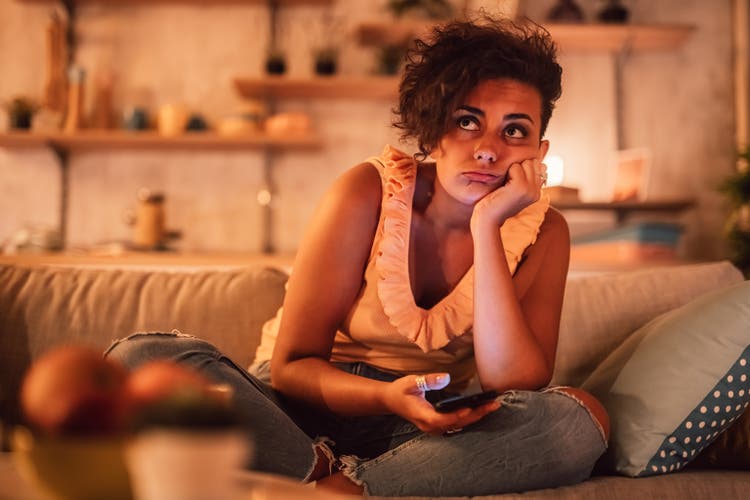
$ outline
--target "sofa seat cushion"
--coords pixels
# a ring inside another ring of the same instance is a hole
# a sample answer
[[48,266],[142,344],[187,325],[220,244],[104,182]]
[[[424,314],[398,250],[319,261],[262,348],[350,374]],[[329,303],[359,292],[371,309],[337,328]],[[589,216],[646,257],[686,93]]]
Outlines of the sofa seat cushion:
[[642,500],[658,499],[662,500],[711,499],[745,499],[750,488],[750,472],[712,471],[690,471],[672,474],[642,478],[633,478],[618,476],[597,476],[576,485],[511,494],[483,497],[483,500]]
[[175,329],[200,337],[213,343],[243,366],[250,364],[258,343],[262,324],[273,315],[282,302],[287,275],[283,271],[261,266],[222,270],[194,270],[154,271],[122,268],[20,267],[0,267],[0,391],[3,418],[12,421],[17,420],[16,393],[22,376],[30,363],[48,350],[60,344],[75,343],[88,345],[104,350],[114,339],[124,337],[136,331],[171,331]]
[[750,403],[750,280],[705,295],[681,307],[660,316],[641,328],[609,356],[582,386],[597,396],[609,413],[611,421],[610,447],[601,462],[605,469],[632,476],[643,476],[671,472],[683,468],[735,421]]

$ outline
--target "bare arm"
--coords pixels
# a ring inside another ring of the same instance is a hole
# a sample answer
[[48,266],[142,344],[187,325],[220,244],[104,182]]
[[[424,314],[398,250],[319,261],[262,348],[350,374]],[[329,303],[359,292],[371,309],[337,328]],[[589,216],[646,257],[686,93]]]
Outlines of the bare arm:
[[[479,205],[471,224],[475,243],[474,338],[475,355],[479,379],[483,388],[503,391],[511,388],[522,389],[536,389],[548,384],[553,372],[564,289],[569,257],[569,237],[567,225],[558,211],[550,210],[542,226],[537,242],[530,247],[514,278],[510,275],[498,229],[498,221],[503,222],[507,217],[488,210],[483,214]],[[534,183],[537,176],[532,167],[524,162],[525,167],[517,167],[514,177],[522,183],[532,199],[537,198],[539,186]]]
[[[440,433],[450,428],[465,427],[500,406],[493,402],[472,410],[466,409],[446,414],[436,412],[417,386],[415,375],[408,375],[389,383],[377,381],[347,373],[333,366],[329,361],[336,330],[348,313],[362,285],[364,271],[371,248],[378,220],[381,192],[379,175],[371,165],[362,164],[344,174],[329,191],[315,215],[298,253],[284,303],[284,311],[272,360],[272,383],[274,387],[289,396],[342,415],[350,416],[395,413],[409,420],[425,432]],[[443,389],[450,381],[448,374],[429,374],[425,379],[430,390]]]
[[376,414],[386,411],[378,398],[380,382],[350,375],[335,368],[328,361],[337,327],[345,318],[362,284],[363,274],[377,224],[381,193],[379,174],[372,165],[362,164],[348,171],[338,179],[325,196],[314,217],[303,240],[295,262],[284,303],[284,311],[272,361],[272,385],[286,394],[344,414]]

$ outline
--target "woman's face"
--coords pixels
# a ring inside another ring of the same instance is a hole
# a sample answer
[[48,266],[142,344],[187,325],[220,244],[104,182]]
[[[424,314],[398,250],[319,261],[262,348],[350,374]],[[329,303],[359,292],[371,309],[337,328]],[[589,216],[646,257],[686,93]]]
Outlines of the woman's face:
[[453,127],[444,135],[431,155],[436,160],[438,182],[449,195],[461,203],[473,205],[488,193],[504,185],[508,170],[512,164],[533,158],[543,159],[548,149],[548,141],[540,141],[541,119],[541,96],[535,88],[524,83],[508,79],[482,81],[468,94],[464,102],[453,113]]

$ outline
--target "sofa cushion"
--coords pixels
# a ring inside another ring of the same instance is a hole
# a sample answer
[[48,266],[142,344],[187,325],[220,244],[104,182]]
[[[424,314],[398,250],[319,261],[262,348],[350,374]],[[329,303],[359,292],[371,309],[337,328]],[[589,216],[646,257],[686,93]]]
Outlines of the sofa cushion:
[[739,417],[750,401],[750,280],[705,295],[681,307],[660,316],[641,328],[609,356],[582,386],[597,396],[607,409],[611,420],[610,447],[601,462],[607,470],[631,476],[652,475],[681,469]]
[[17,422],[16,393],[23,374],[30,363],[51,348],[64,343],[80,343],[104,350],[114,339],[124,337],[136,331],[169,331],[176,329],[209,340],[243,366],[250,363],[258,343],[262,324],[273,315],[282,302],[287,274],[280,270],[259,266],[226,270],[187,270],[161,271],[120,268],[0,267],[0,401],[2,405],[2,418]]
[[663,267],[626,272],[576,276],[570,276],[566,285],[553,383],[579,386],[603,360],[633,332],[657,316],[682,305],[706,293],[744,280],[741,272],[728,261]]

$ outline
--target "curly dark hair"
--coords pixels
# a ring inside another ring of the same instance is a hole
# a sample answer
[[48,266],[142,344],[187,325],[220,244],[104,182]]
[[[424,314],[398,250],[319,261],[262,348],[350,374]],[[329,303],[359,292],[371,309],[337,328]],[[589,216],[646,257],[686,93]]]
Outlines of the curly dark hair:
[[399,88],[399,105],[393,110],[397,116],[393,126],[402,129],[402,139],[415,138],[420,152],[416,156],[424,160],[437,145],[440,139],[452,126],[451,115],[477,84],[490,79],[507,78],[528,84],[539,91],[542,100],[541,137],[545,132],[556,101],[560,96],[562,68],[556,61],[556,45],[544,28],[530,21],[518,24],[506,19],[496,19],[485,14],[474,21],[454,21],[435,27],[429,36],[415,40],[414,46],[408,52],[404,75]]

